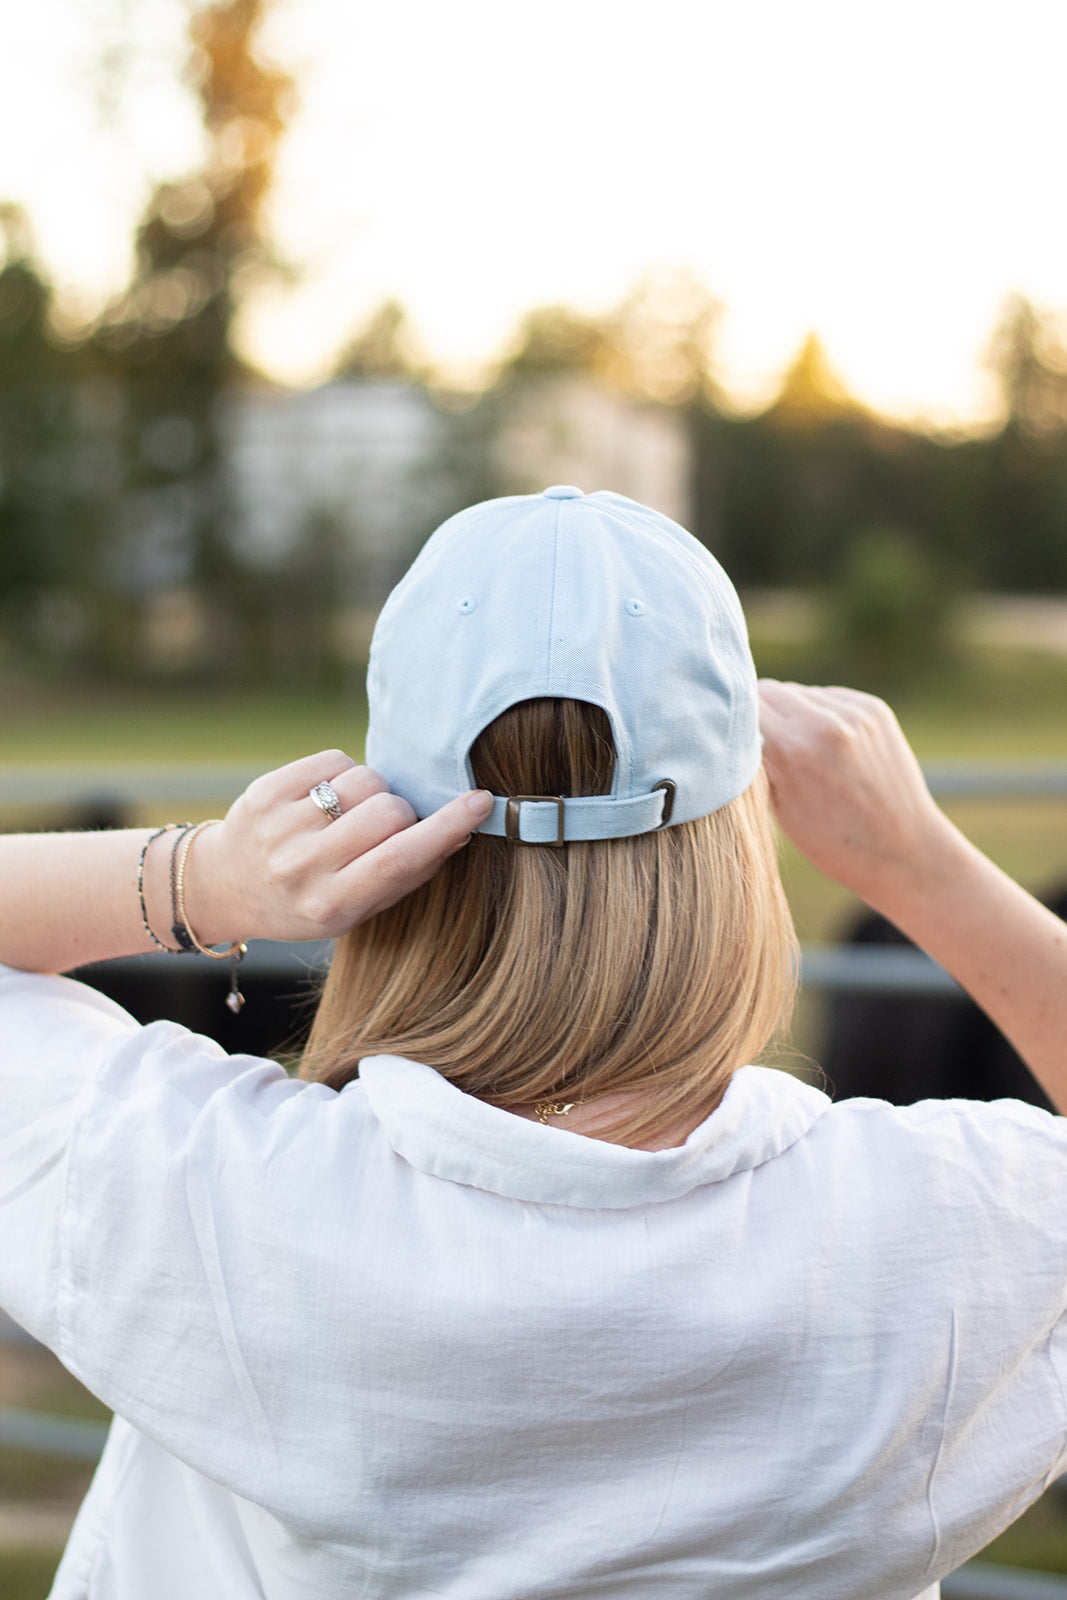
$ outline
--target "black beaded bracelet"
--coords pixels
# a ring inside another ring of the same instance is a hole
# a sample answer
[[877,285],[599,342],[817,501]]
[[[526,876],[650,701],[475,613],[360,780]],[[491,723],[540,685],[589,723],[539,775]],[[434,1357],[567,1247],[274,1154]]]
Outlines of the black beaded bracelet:
[[153,842],[172,829],[186,827],[187,825],[168,823],[154,832],[146,839],[139,856],[136,881],[143,926],[150,941],[159,949],[168,953],[180,953],[159,939],[151,927],[149,922],[144,891],[144,873],[148,849]]

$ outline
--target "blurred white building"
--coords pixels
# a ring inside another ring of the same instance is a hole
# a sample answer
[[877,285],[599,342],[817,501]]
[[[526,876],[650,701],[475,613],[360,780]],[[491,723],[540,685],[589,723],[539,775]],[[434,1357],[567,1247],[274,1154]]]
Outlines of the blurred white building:
[[493,445],[494,473],[504,492],[536,492],[552,483],[572,483],[586,492],[607,488],[649,505],[688,527],[690,512],[691,447],[684,413],[676,408],[631,400],[609,391],[584,374],[553,374],[527,380],[506,396]]
[[449,420],[433,403],[424,389],[404,381],[337,381],[306,392],[264,386],[236,389],[226,398],[219,417],[232,503],[237,519],[232,538],[242,554],[265,567],[280,565],[298,549],[312,527],[329,522],[351,545],[364,569],[405,560],[419,534],[433,528],[438,504],[447,499]]
[[311,527],[328,519],[351,543],[366,579],[379,570],[389,581],[435,524],[462,502],[474,455],[481,456],[480,480],[500,493],[536,492],[551,483],[572,482],[587,492],[605,487],[645,502],[686,524],[689,516],[690,450],[684,415],[673,408],[631,401],[610,392],[583,375],[563,374],[525,380],[461,421],[436,406],[426,390],[409,381],[337,381],[306,392],[261,386],[234,391],[226,400],[220,420],[237,525],[233,535],[242,552],[265,566],[280,564],[297,549]]

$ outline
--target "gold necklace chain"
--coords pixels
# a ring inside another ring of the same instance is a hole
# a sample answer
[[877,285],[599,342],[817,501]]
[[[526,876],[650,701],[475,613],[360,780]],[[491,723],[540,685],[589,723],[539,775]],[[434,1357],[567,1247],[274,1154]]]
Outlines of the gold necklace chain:
[[542,1123],[547,1125],[550,1116],[557,1117],[568,1115],[573,1109],[599,1097],[593,1096],[574,1102],[568,1102],[544,1100],[534,1103],[533,1108],[538,1119]]

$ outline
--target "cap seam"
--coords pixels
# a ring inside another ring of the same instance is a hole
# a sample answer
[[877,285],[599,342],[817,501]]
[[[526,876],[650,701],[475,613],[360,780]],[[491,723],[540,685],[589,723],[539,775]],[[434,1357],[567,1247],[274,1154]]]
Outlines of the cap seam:
[[[681,540],[671,540],[671,551],[676,553],[693,575],[710,594],[717,600],[719,596],[718,590],[710,575],[700,564],[692,550]],[[612,510],[617,517],[634,531],[654,540],[657,531],[639,517],[632,515],[613,506]],[[689,533],[679,524],[674,524],[683,533]],[[710,555],[714,555],[706,546],[700,545]],[[695,535],[689,534],[690,539],[695,539]]]
[[548,621],[548,657],[546,665],[546,679],[550,686],[554,681],[555,616],[556,615],[559,541],[559,521],[562,501],[556,500],[553,523],[549,614]]

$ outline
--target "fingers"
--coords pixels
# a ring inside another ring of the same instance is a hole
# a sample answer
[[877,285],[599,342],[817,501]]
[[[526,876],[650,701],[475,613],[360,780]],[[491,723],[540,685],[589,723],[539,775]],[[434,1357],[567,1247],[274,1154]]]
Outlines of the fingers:
[[864,692],[838,686],[811,686],[767,680],[759,680],[760,726],[765,742],[765,757],[773,762],[774,754],[801,748],[833,748],[865,727],[895,724],[892,712],[880,699]]
[[[492,809],[492,796],[480,791],[460,797],[421,822],[406,801],[382,787],[321,829],[306,819],[281,858],[279,877],[315,932],[309,936],[332,936],[392,904],[428,880],[452,853],[463,846]],[[363,780],[352,774],[348,782],[357,787]]]
[[313,843],[316,861],[326,869],[339,870],[393,836],[417,823],[417,815],[409,803],[401,797],[390,792],[378,774],[370,773],[368,777],[378,780],[380,787],[372,788],[369,782],[364,786],[354,782],[353,788],[367,787],[366,797],[349,806],[344,798],[341,803],[345,808],[341,817],[334,822],[319,813],[325,832],[315,824]]
[[[225,843],[217,870],[208,877],[211,898],[221,906],[210,927],[245,930],[243,936],[294,939],[331,937],[396,900],[426,881],[490,813],[493,797],[480,791],[460,797],[420,823],[408,801],[390,792],[384,777],[365,766],[358,766],[340,750],[327,750],[293,763],[255,781],[232,805],[220,833]],[[329,782],[337,795],[342,814],[334,821],[309,798],[312,787]]]
[[[349,921],[354,922],[395,902],[433,876],[447,858],[466,843],[472,831],[490,814],[493,797],[484,791],[475,791],[452,801],[422,821],[401,823],[337,874],[335,888],[350,910]],[[365,803],[364,810],[375,809],[372,821],[387,827],[391,819],[376,798]],[[396,801],[396,796],[386,796],[381,798]]]
[[840,727],[839,709],[824,690],[792,683],[762,680],[759,685],[760,705],[759,724],[764,740],[764,763],[772,773],[781,758],[791,750],[810,745],[825,733],[828,722]]
[[[351,764],[345,770],[326,780],[336,793],[343,816],[361,807],[371,798],[383,794],[388,794],[388,785],[382,776],[369,767]],[[319,828],[332,826],[333,819],[316,804],[309,789],[300,799],[307,803],[309,821]]]
[[305,800],[315,785],[321,782],[331,782],[336,789],[339,776],[355,766],[351,758],[339,749],[332,749],[303,758],[258,778],[250,787],[248,793],[266,805],[279,800]]

